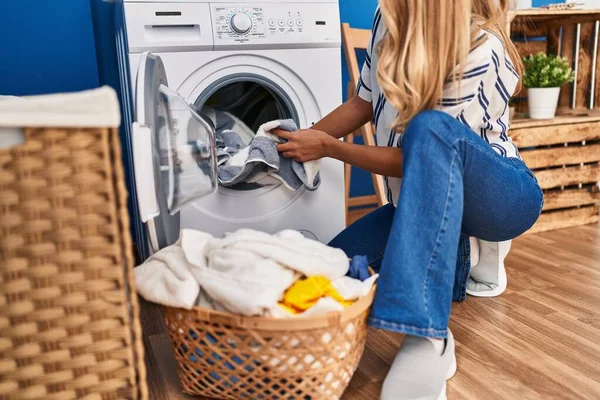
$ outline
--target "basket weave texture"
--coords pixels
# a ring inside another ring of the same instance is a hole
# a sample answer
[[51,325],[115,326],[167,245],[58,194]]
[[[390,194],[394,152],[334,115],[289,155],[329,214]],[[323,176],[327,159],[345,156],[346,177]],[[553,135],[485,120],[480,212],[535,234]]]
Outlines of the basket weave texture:
[[180,382],[185,393],[221,399],[310,400],[339,399],[347,387],[357,367],[365,347],[367,332],[366,320],[375,292],[374,287],[370,293],[342,312],[312,318],[278,319],[244,317],[198,308],[187,310],[164,307],[163,314],[179,368]]
[[144,361],[138,303],[133,281],[133,257],[120,148],[117,129],[112,128],[84,129],[26,128],[24,144],[0,152],[0,399],[147,399]]

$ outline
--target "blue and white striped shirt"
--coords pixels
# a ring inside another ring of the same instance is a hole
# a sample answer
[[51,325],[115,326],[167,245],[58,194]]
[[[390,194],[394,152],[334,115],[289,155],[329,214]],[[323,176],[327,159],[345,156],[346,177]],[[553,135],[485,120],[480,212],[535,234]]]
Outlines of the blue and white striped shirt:
[[[471,51],[467,59],[462,80],[458,83],[448,82],[444,88],[443,97],[439,102],[437,109],[445,112],[455,117],[479,135],[499,154],[506,157],[519,157],[518,150],[508,136],[509,126],[509,111],[508,102],[518,83],[519,78],[505,50],[503,43],[495,34],[488,31],[482,31],[481,35],[487,39],[478,47]],[[394,106],[386,100],[377,82],[376,72],[370,72],[377,70],[378,56],[373,50],[384,35],[385,29],[379,8],[375,15],[371,39],[357,89],[358,96],[373,104],[377,143],[381,146],[401,146],[400,134],[390,128],[398,113]],[[388,202],[396,205],[399,197],[401,178],[385,177]]]

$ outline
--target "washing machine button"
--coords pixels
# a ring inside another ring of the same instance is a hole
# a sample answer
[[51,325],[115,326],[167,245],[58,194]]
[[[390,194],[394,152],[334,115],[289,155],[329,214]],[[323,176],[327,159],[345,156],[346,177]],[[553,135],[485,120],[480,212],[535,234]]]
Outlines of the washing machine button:
[[268,22],[269,26],[271,27],[275,27],[276,25],[276,20],[274,19],[270,19]]
[[287,22],[287,23],[289,27],[293,27],[294,25],[294,21],[291,19],[290,18]]
[[296,22],[297,26],[302,27],[303,25],[303,21],[300,19],[299,18]]
[[281,19],[278,20],[278,24],[280,27],[284,27],[285,25],[285,20]]

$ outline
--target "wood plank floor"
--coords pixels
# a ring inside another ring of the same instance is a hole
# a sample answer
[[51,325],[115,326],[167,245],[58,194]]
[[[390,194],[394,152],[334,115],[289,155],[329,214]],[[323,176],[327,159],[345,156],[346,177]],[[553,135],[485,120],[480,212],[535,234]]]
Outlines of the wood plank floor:
[[[481,299],[469,298],[467,302],[454,305],[451,324],[457,343],[458,373],[448,384],[448,399],[600,399],[600,224],[563,230],[525,236],[516,240],[508,260],[509,287],[506,293],[495,299]],[[160,313],[155,307],[145,303],[142,308],[142,321],[145,333],[146,354],[151,400],[193,398],[181,394],[169,340],[163,330]],[[367,347],[358,369],[343,399],[348,400],[376,400],[383,380],[402,340],[402,336],[383,331],[370,330]]]

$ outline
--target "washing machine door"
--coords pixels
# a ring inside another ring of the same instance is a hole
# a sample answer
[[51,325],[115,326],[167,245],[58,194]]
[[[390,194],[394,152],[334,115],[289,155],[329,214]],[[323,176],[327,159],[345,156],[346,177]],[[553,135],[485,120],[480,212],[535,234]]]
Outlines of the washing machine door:
[[179,211],[187,204],[213,193],[218,186],[215,130],[211,120],[199,115],[175,92],[169,89],[163,64],[160,58],[150,53],[144,53],[140,61],[135,88],[135,117],[132,129],[136,186],[141,220],[145,223],[152,251],[155,252],[178,241],[180,229],[180,218]]

